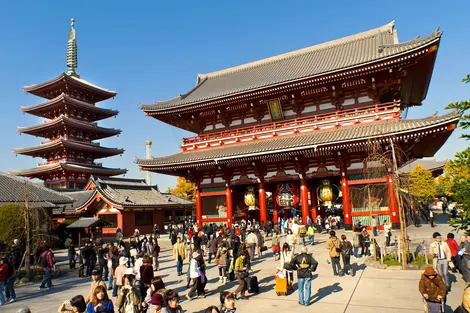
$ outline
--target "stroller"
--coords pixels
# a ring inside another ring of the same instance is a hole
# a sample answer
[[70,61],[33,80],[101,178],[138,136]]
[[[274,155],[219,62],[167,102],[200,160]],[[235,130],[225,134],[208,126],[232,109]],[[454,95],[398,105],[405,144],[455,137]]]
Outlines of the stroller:
[[432,296],[428,298],[430,299],[425,299],[423,296],[423,301],[424,305],[425,313],[444,313],[445,306],[444,305],[444,299],[438,300],[437,297],[432,297]]

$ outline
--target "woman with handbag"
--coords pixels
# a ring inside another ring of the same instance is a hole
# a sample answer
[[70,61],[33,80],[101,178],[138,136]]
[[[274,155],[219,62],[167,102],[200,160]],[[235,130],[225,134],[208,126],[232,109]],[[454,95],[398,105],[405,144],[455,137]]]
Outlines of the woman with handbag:
[[287,279],[287,283],[291,290],[292,288],[293,290],[293,283],[294,275],[293,273],[294,269],[291,264],[292,258],[292,254],[288,243],[286,241],[283,245],[282,250],[280,253],[280,267],[288,272]]
[[239,285],[237,289],[236,289],[234,293],[235,295],[239,295],[239,299],[247,299],[245,295],[247,289],[246,282],[247,277],[248,279],[249,273],[249,268],[246,261],[247,257],[247,253],[242,253],[237,259],[235,263],[235,272]]

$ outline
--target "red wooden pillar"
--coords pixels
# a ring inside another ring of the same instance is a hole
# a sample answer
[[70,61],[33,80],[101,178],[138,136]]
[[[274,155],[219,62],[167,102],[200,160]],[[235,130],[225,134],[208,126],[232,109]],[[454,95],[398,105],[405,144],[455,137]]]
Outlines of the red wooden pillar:
[[398,204],[396,196],[396,194],[394,186],[393,175],[389,173],[388,175],[387,173],[387,188],[389,201],[389,205],[390,215],[392,226],[393,229],[399,229],[400,227],[400,222],[398,208]]
[[260,218],[260,222],[264,222],[265,224],[267,221],[267,214],[266,195],[265,184],[264,180],[260,180],[259,187],[259,200]]
[[198,228],[202,228],[202,201],[201,196],[200,189],[197,185],[196,190],[196,223]]
[[232,194],[232,190],[230,186],[230,185],[227,184],[226,189],[226,208],[227,220],[227,224],[228,228],[232,228],[233,216]]
[[302,177],[300,181],[300,195],[302,206],[302,219],[303,225],[307,225],[307,218],[309,214],[308,194],[308,192],[307,183],[305,178],[305,174],[300,177]]
[[278,211],[277,196],[277,188],[275,187],[272,194],[272,198],[273,212],[273,224],[277,224],[278,222]]
[[311,217],[314,224],[316,224],[315,223],[317,216],[318,201],[317,194],[317,187],[315,184],[314,187],[311,189],[310,190],[311,211]]
[[343,167],[341,174],[341,186],[343,205],[344,224],[346,230],[352,230],[352,223],[351,204],[350,197],[349,188],[346,169],[344,168]]

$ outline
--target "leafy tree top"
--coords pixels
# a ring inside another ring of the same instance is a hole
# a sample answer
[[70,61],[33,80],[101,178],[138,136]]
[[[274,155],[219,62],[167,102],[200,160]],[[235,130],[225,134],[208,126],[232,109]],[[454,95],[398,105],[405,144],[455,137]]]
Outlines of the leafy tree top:
[[[445,109],[456,109],[462,112],[463,114],[460,121],[460,127],[465,130],[470,128],[470,116],[467,112],[470,108],[470,99],[468,100],[457,102],[453,102],[447,105]],[[470,83],[470,74],[461,80],[461,81],[465,83]],[[466,133],[465,133],[461,135],[461,138],[470,139],[470,134]]]
[[422,166],[418,164],[409,175],[410,185],[410,192],[414,195],[418,197],[422,198],[426,200],[429,200],[435,197],[437,193],[437,185],[436,181],[431,172],[426,169]]
[[185,199],[188,200],[195,200],[196,188],[195,184],[188,180],[183,177],[178,177],[176,186],[172,189],[169,188],[170,193]]

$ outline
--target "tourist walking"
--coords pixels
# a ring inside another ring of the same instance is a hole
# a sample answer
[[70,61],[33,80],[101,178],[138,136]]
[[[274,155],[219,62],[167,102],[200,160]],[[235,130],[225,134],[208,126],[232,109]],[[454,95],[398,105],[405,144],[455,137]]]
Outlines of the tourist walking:
[[378,225],[377,219],[375,215],[373,215],[371,221],[371,225],[373,232],[374,237],[377,237],[378,235],[377,225]]
[[297,239],[293,233],[291,229],[289,229],[287,230],[286,243],[288,243],[292,255],[296,254],[295,253],[295,248],[297,243]]
[[209,235],[210,237],[207,245],[208,251],[208,263],[210,264],[213,257],[215,258],[216,254],[218,250],[215,234],[213,236]]
[[293,281],[294,277],[293,273],[294,269],[291,264],[291,262],[293,258],[289,245],[287,242],[285,242],[280,253],[280,268],[286,270],[287,272],[287,283],[290,288],[293,289]]
[[220,299],[221,307],[220,311],[223,313],[235,313],[236,310],[235,305],[235,297],[233,293],[228,291],[224,291],[220,292]]
[[123,279],[124,275],[127,270],[128,258],[126,257],[120,257],[119,260],[119,266],[116,267],[114,281],[113,292],[112,296],[117,298],[118,290],[122,288],[123,283]]
[[307,233],[310,245],[314,245],[314,237],[316,229],[314,225],[312,224],[308,226]]
[[245,293],[246,293],[247,288],[246,284],[246,280],[249,276],[249,266],[246,260],[247,260],[248,255],[246,253],[242,253],[237,259],[235,263],[235,274],[237,278],[239,285],[235,291],[234,294],[240,298],[238,299],[246,299]]
[[458,260],[457,258],[459,250],[460,250],[459,245],[454,239],[454,234],[452,233],[448,233],[447,236],[446,242],[451,252],[451,259],[452,263],[456,266],[452,267],[451,265],[451,267],[455,273],[457,270],[459,266]]
[[[64,313],[82,313],[86,311],[86,305],[84,297],[82,295],[78,295],[69,300],[64,301],[58,309],[59,313],[63,312]],[[72,306],[69,309],[68,306]]]
[[467,284],[470,283],[470,271],[468,267],[469,262],[470,258],[470,243],[468,240],[468,236],[464,235],[461,235],[461,240],[460,249],[458,253],[460,257],[459,268],[463,277],[464,280]]
[[107,313],[114,313],[114,309],[112,301],[110,300],[105,286],[99,285],[94,288],[86,308],[86,313],[96,313],[100,312]]
[[348,275],[353,276],[354,275],[350,262],[351,255],[353,255],[353,247],[350,241],[348,241],[346,235],[342,234],[344,235],[341,235],[341,255],[343,262],[344,273]]
[[68,252],[69,268],[71,269],[75,269],[76,267],[76,254],[75,245],[72,243],[70,243],[68,248]]
[[362,229],[361,236],[362,234],[361,251],[361,256],[366,256],[370,255],[369,246],[370,248],[370,235],[367,230],[368,229],[364,226]]
[[161,249],[159,245],[158,240],[159,239],[155,238],[152,243],[152,248],[151,253],[153,264],[153,266],[154,270],[158,271],[160,270],[159,261],[159,257],[160,249]]
[[8,276],[9,267],[7,263],[5,262],[6,258],[4,258],[4,257],[0,259],[0,306],[4,305],[5,303],[4,290],[5,290]]
[[140,279],[142,280],[147,287],[150,286],[151,282],[154,277],[154,269],[151,263],[151,258],[147,255],[146,254],[143,258],[143,262],[139,270]]
[[186,296],[186,297],[190,302],[192,299],[192,295],[197,292],[200,281],[201,273],[197,259],[199,256],[199,252],[195,251],[196,252],[193,252],[189,267],[189,276],[191,280],[191,284],[192,284],[191,288]]
[[420,279],[419,284],[419,290],[422,295],[426,300],[427,302],[431,302],[440,303],[441,300],[445,298],[447,293],[447,289],[445,284],[441,276],[435,271],[433,267],[429,266],[425,270]]
[[183,260],[185,259],[186,255],[186,249],[185,244],[181,242],[181,237],[177,237],[177,241],[176,242],[173,246],[173,257],[177,262],[177,274],[178,276],[183,275]]
[[434,242],[431,243],[429,249],[429,253],[433,258],[433,267],[442,277],[447,287],[451,286],[450,285],[448,274],[448,267],[451,260],[451,252],[446,242],[443,242],[440,233],[437,232],[433,233]]
[[248,235],[246,239],[246,243],[250,258],[250,260],[254,260],[255,252],[255,250],[258,244],[258,238],[255,233],[251,230],[249,230],[248,233]]
[[334,276],[338,276],[342,275],[342,272],[340,262],[341,243],[340,241],[336,236],[336,234],[334,230],[330,231],[330,237],[327,241],[326,246],[329,251],[329,255],[331,260]]
[[389,247],[391,245],[392,231],[392,226],[389,221],[385,221],[383,224],[384,231],[384,235],[386,239],[386,247]]
[[46,245],[44,253],[43,251],[39,257],[38,264],[44,271],[44,276],[43,280],[40,285],[39,290],[41,291],[45,290],[46,286],[48,288],[52,288],[52,274],[54,270],[54,256],[52,252],[52,250],[48,245],[47,247]]
[[228,259],[228,249],[227,244],[222,244],[220,248],[218,250],[215,259],[215,263],[217,264],[219,272],[219,283],[223,283],[225,284],[227,279]]
[[308,254],[308,250],[306,246],[302,246],[299,254],[293,259],[291,263],[293,267],[297,270],[298,283],[299,303],[301,305],[308,306],[310,303],[311,292],[311,288],[312,272],[315,272],[318,265],[318,263],[312,256]]

